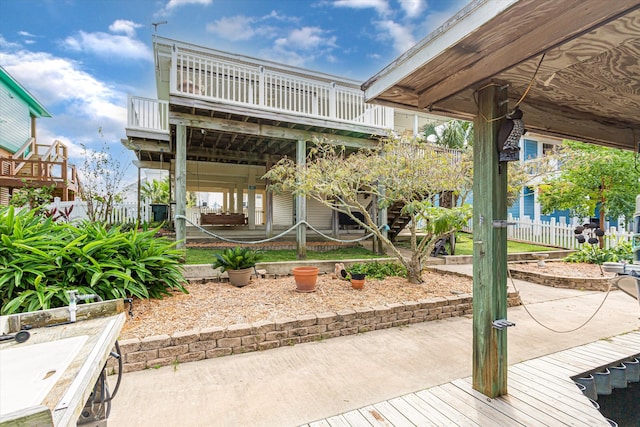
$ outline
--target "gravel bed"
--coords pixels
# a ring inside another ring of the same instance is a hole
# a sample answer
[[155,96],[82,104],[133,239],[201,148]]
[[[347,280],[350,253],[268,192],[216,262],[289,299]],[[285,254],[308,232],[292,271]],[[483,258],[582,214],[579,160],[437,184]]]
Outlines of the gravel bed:
[[393,303],[472,292],[472,279],[427,271],[423,275],[424,284],[411,284],[405,278],[393,277],[382,280],[367,279],[363,290],[354,290],[348,281],[336,279],[333,275],[319,275],[317,285],[317,291],[312,293],[297,293],[293,276],[275,279],[253,278],[248,286],[237,288],[225,282],[213,282],[187,285],[190,294],[176,293],[161,300],[134,300],[134,319],[127,318],[120,339],[150,336],[219,326],[295,317],[299,315],[323,313],[358,307],[364,308]]

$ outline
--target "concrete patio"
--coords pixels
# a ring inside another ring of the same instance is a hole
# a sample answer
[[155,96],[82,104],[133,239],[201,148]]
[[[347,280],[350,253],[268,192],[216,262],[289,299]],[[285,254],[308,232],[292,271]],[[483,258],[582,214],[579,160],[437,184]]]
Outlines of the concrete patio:
[[[467,377],[471,374],[472,322],[470,317],[461,317],[372,332],[283,348],[219,358],[125,374],[109,419],[110,424],[122,426],[293,426],[311,422],[454,380]],[[572,333],[554,333],[540,326],[520,307],[510,308],[507,317],[517,325],[509,330],[509,363],[513,364],[638,329],[640,325],[638,302],[618,291],[613,291],[598,314],[584,328]],[[573,329],[588,319],[604,298],[604,293],[552,288],[516,280],[522,298],[530,312],[546,325],[559,330]],[[472,265],[449,265],[442,268],[469,273]]]

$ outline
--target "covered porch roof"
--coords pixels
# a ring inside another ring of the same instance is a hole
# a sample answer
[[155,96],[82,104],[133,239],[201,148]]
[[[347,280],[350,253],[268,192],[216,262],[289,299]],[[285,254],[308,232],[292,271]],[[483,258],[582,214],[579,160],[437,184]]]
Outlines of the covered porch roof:
[[479,113],[475,93],[491,82],[508,85],[510,111],[520,99],[527,130],[535,133],[637,151],[640,138],[640,3],[636,0],[474,0],[439,28],[362,85],[367,102],[431,112],[439,115],[470,120]]

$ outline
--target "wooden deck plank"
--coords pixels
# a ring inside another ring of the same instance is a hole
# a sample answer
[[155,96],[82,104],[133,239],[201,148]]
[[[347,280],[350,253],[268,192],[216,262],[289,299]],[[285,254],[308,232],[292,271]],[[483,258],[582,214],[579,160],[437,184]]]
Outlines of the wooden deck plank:
[[327,420],[322,419],[324,420],[320,420],[307,424],[308,427],[331,427]]
[[400,397],[404,400],[414,408],[419,411],[424,415],[432,422],[437,426],[454,426],[456,425],[452,420],[448,418],[443,414],[436,408],[432,406],[427,402],[414,394],[411,394]]
[[519,365],[523,364],[526,365],[531,366],[536,369],[544,370],[544,371],[559,377],[564,377],[569,378],[577,373],[576,372],[575,369],[567,366],[566,364],[555,361],[548,359],[534,359],[518,364]]
[[585,361],[578,357],[573,357],[573,356],[561,353],[550,355],[545,357],[549,358],[547,360],[565,364],[573,369],[574,375],[597,368],[599,365]]
[[550,381],[545,385],[537,383],[533,383],[532,378],[533,376],[528,374],[522,375],[514,370],[509,372],[511,373],[510,378],[523,384],[530,384],[538,390],[560,399],[577,407],[581,407],[583,406],[587,409],[593,408],[593,406],[586,396],[582,393],[575,384],[572,389],[565,388],[557,385],[557,383]]
[[631,348],[635,348],[637,349],[640,344],[640,336],[637,336],[634,332],[629,334],[621,335],[610,338],[614,342],[618,342],[622,344]]
[[491,399],[472,388],[471,379],[468,383],[463,380],[455,380],[450,383],[455,386],[463,392],[467,394],[472,398],[485,404],[494,410],[502,414],[510,419],[515,420],[513,425],[518,424],[527,426],[534,425],[540,425],[541,421],[530,414],[530,408],[524,411],[517,407],[497,398]]
[[[554,426],[558,425],[558,419],[551,416],[546,412],[531,404],[518,398],[512,394],[509,394],[493,399],[496,405],[503,404],[509,407],[515,408],[523,412],[536,419],[536,422],[528,424],[532,426]],[[471,377],[460,381],[465,381],[474,392],[479,393],[471,388],[472,384]]]
[[393,426],[398,427],[413,427],[416,425],[411,422],[399,411],[392,405],[388,401],[384,401],[373,405],[375,409],[387,419]]
[[586,364],[592,365],[592,369],[601,367],[605,367],[615,362],[617,359],[607,355],[603,355],[596,352],[586,352],[582,350],[576,349],[572,349],[569,351],[562,352],[563,356],[574,358]]
[[526,366],[514,366],[510,368],[510,373],[512,370],[515,375],[520,375],[528,378],[532,381],[542,386],[551,386],[558,390],[564,390],[567,392],[572,393],[579,388],[571,378],[567,377],[558,378],[543,371],[534,369],[530,366]]
[[594,361],[595,360],[599,360],[604,362],[599,366],[608,366],[613,364],[617,361],[621,360],[627,357],[629,355],[622,353],[614,352],[601,348],[592,346],[587,348],[575,348],[572,354],[582,354],[588,357],[592,357]]
[[353,427],[372,427],[372,425],[359,411],[355,410],[343,414],[344,419]]
[[359,410],[360,414],[374,427],[393,427],[393,424],[375,409],[373,405],[369,405]]
[[598,411],[592,405],[590,409],[586,406],[577,408],[555,393],[539,390],[526,383],[523,383],[512,377],[509,382],[509,393],[513,395],[529,402],[534,406],[546,411],[555,418],[569,425],[576,425],[603,426],[606,421]]
[[418,409],[406,400],[401,397],[395,398],[388,401],[392,406],[406,417],[412,424],[422,426],[434,426],[439,425],[431,419]]
[[352,427],[350,423],[341,415],[337,415],[326,419],[326,420],[331,427]]
[[462,426],[479,426],[481,425],[467,416],[467,414],[461,412],[455,408],[448,405],[443,401],[434,395],[429,388],[429,390],[423,390],[414,394],[426,402],[430,405],[436,408],[443,414],[457,425]]
[[598,349],[598,351],[609,354],[622,354],[625,358],[630,356],[633,352],[629,353],[629,348],[621,346],[619,344],[607,341],[599,341],[587,345],[585,348],[592,349],[590,348]]
[[468,395],[457,387],[449,383],[435,387],[430,390],[434,395],[459,411],[464,413],[471,418],[477,423],[483,426],[491,425],[492,426],[500,426],[509,427],[516,424],[514,422],[486,405],[484,403],[472,398],[467,398]]

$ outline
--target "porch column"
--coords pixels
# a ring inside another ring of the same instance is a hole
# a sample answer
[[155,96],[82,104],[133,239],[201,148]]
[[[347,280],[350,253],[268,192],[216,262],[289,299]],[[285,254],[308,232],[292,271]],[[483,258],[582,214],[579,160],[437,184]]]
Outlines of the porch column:
[[[297,256],[298,259],[306,259],[306,233],[307,229],[306,225],[301,225],[296,228]],[[306,141],[302,140],[297,140],[296,157],[296,162],[298,167],[301,168],[306,164]],[[296,221],[306,220],[307,216],[306,205],[306,197],[299,195],[296,198]]]
[[231,185],[228,189],[228,203],[227,208],[224,212],[234,213],[235,205],[235,193],[234,191],[235,187]]
[[250,230],[254,230],[256,221],[255,215],[256,205],[256,192],[255,173],[252,168],[249,173],[248,196],[248,224]]
[[243,213],[243,185],[245,184],[237,184],[236,190],[237,194],[236,200],[235,213]]
[[491,326],[493,321],[506,318],[507,306],[507,229],[493,222],[499,220],[506,220],[507,214],[506,196],[507,192],[507,162],[498,162],[497,141],[499,127],[503,120],[491,121],[507,113],[507,89],[502,89],[496,84],[489,84],[477,92],[479,112],[474,121],[475,142],[473,147],[474,155],[474,163],[473,192],[474,196],[473,219],[473,388],[491,398],[507,394],[507,328],[500,330]]
[[[267,179],[266,182],[266,186],[264,206],[265,210],[266,217],[265,221],[266,237],[273,237],[273,194],[270,190],[271,181]],[[269,171],[272,166],[271,160],[268,160],[266,170]]]
[[[186,131],[186,125],[176,125],[176,140],[175,189],[176,215],[186,216]],[[186,221],[183,219],[176,219],[175,224],[177,245],[176,249],[186,249]]]

